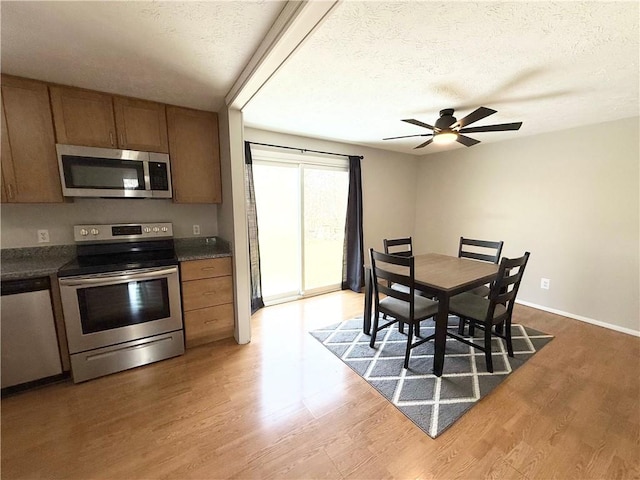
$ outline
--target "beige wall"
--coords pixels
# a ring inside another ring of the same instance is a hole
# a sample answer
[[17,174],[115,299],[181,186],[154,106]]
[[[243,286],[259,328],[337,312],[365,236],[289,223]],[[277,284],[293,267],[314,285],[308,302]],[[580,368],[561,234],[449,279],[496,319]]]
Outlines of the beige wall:
[[[519,295],[520,300],[613,326],[617,329],[634,333],[640,332],[639,237],[639,118],[622,120],[491,144],[485,144],[422,157],[418,169],[417,211],[414,244],[417,252],[435,251],[455,256],[460,236],[488,239],[505,240],[503,255],[516,256],[528,250],[531,256]],[[550,290],[540,290],[540,277],[550,278]]]
[[[1,238],[0,243],[2,248],[13,248],[52,245],[73,244],[73,225],[95,223],[172,222],[174,227],[174,237],[179,238],[193,236],[192,224],[198,224],[201,228],[201,236],[218,235],[217,205],[193,205],[173,204],[171,200],[149,199],[90,199],[78,198],[73,203],[55,204],[2,204],[0,213],[1,223]],[[37,244],[37,229],[49,229],[50,244]]]
[[365,156],[361,163],[363,190],[363,227],[365,254],[365,260],[369,248],[382,249],[382,239],[386,237],[408,236],[413,235],[415,212],[417,157],[360,146],[284,134],[249,128],[245,128],[245,140],[351,155],[360,155]]

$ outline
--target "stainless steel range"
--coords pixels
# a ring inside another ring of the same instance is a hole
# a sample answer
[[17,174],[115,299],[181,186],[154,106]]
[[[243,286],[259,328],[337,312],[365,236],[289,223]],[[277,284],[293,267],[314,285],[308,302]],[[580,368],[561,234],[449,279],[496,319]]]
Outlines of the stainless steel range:
[[184,338],[177,258],[175,253],[171,223],[143,224],[79,225],[74,227],[74,238],[77,244],[77,258],[62,267],[58,273],[66,329],[71,360],[71,367],[74,382],[79,382],[179,355],[184,354]]

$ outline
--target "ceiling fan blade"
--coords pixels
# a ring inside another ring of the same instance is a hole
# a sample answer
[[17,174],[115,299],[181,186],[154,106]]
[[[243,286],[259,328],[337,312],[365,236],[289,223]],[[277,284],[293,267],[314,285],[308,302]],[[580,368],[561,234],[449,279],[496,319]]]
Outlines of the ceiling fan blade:
[[433,134],[416,134],[418,135],[413,135],[401,136],[384,138],[381,140],[388,140],[405,138],[416,137],[420,137],[433,136]]
[[518,130],[521,126],[523,122],[515,122],[513,123],[499,124],[483,126],[464,128],[459,131],[462,133],[485,132],[507,131]]
[[480,120],[497,112],[498,111],[488,108],[484,107],[480,107],[465,117],[457,121],[457,122],[450,126],[451,129],[458,128],[458,127],[462,128],[470,124]]
[[481,142],[472,138],[459,134],[458,135],[456,141],[468,147],[472,146],[479,143]]
[[433,142],[433,137],[425,142],[413,148],[416,149],[422,148],[428,145]]
[[431,130],[435,130],[433,126],[425,123],[418,120],[412,119],[404,119],[401,121],[408,123],[426,128]]

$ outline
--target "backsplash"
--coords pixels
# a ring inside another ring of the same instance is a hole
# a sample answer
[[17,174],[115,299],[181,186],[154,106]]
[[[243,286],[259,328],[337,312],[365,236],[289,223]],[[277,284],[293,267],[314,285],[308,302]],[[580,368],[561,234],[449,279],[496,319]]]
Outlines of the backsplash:
[[[173,222],[174,238],[203,237],[218,235],[217,214],[217,205],[207,204],[174,204],[171,200],[149,199],[94,199],[76,198],[73,203],[55,204],[2,204],[0,218],[1,222],[0,241],[0,248],[40,247],[44,246],[73,244],[73,225],[83,224],[155,222]],[[50,242],[46,243],[38,243],[38,230],[47,230]],[[199,225],[201,235],[193,236],[193,225]]]

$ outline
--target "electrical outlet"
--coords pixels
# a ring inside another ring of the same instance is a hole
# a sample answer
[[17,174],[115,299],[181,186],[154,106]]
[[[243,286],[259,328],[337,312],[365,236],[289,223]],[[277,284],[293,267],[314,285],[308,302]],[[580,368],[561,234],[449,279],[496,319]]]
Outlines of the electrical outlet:
[[40,229],[42,230],[37,230],[37,233],[38,243],[49,243],[50,241],[49,235],[49,231],[45,229]]
[[194,224],[193,227],[193,234],[196,235],[200,235],[200,226]]
[[546,278],[541,278],[540,288],[543,289],[549,290],[550,286],[550,279]]

